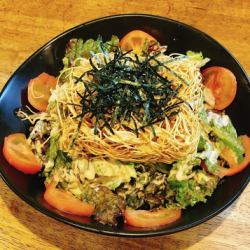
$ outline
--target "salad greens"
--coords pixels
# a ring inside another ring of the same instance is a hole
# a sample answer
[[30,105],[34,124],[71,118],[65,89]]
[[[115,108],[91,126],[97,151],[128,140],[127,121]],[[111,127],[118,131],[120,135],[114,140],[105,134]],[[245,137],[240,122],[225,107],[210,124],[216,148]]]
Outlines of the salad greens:
[[[104,155],[93,155],[88,159],[84,153],[79,157],[69,155],[60,148],[60,133],[47,122],[46,129],[42,131],[43,136],[33,133],[31,141],[44,139],[49,141],[49,146],[46,153],[43,174],[46,178],[46,182],[50,183],[55,178],[60,188],[70,192],[76,197],[81,200],[95,205],[95,218],[105,224],[117,224],[116,218],[124,208],[145,210],[161,208],[186,208],[200,202],[206,202],[208,197],[212,195],[220,179],[219,172],[221,166],[228,165],[221,152],[226,148],[230,150],[237,156],[237,163],[241,163],[244,157],[244,150],[233,125],[228,116],[223,113],[218,114],[202,106],[199,115],[201,133],[196,151],[170,164],[161,163],[123,162]],[[206,63],[209,59],[203,57],[201,52],[187,51],[186,55],[170,59],[165,63],[161,62],[158,56],[164,56],[161,51],[150,54],[145,53],[140,57],[136,54],[128,54],[132,51],[123,51],[119,46],[119,40],[117,36],[112,36],[110,40],[105,43],[100,36],[95,40],[71,39],[67,47],[65,56],[63,60],[64,71],[72,67],[82,65],[79,59],[84,58],[92,68],[73,80],[73,84],[84,84],[83,93],[77,91],[76,95],[80,98],[80,103],[75,104],[70,103],[71,107],[77,106],[82,113],[72,118],[78,121],[78,131],[82,123],[83,118],[87,115],[93,120],[93,136],[102,133],[102,129],[106,127],[112,135],[114,125],[120,124],[137,135],[147,127],[152,128],[154,139],[158,136],[154,130],[154,124],[168,119],[171,125],[179,111],[179,105],[186,102],[177,96],[183,85],[189,86],[188,82],[172,70],[169,65],[176,60],[191,60],[198,69]],[[180,86],[173,85],[173,80],[163,76],[162,68],[180,81]],[[56,106],[56,98],[52,94],[49,106],[49,112]],[[168,105],[173,97],[177,98],[178,102]],[[42,148],[38,149],[36,143],[32,150],[41,152]],[[38,130],[41,124],[37,123],[32,130]],[[96,146],[101,148],[101,143],[95,139]],[[130,121],[133,121],[133,128],[127,126]],[[74,141],[71,146],[74,147],[78,142]],[[89,80],[84,80],[85,75],[89,76]]]
[[82,57],[86,58],[90,58],[93,54],[100,53],[104,51],[108,53],[115,50],[119,44],[119,39],[116,35],[112,35],[111,39],[108,41],[104,43],[101,36],[99,36],[96,40],[92,39],[89,39],[85,41],[81,38],[77,39],[71,39],[68,44],[68,46],[66,50],[65,56],[63,59],[63,63],[65,68],[72,66],[73,62],[78,58]]

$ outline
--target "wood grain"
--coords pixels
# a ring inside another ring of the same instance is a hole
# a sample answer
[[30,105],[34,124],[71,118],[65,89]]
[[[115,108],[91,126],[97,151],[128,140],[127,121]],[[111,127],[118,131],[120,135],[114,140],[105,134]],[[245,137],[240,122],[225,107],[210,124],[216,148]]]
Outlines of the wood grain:
[[[160,15],[184,22],[202,30],[212,36],[232,52],[250,75],[250,57],[249,53],[250,35],[250,0],[220,0],[216,1],[206,0],[201,1],[189,0],[184,1],[180,0],[160,0],[156,1],[148,0],[139,1],[131,0],[107,0],[79,1],[63,0],[59,1],[47,0],[40,1],[8,0],[1,0],[0,11],[0,86],[1,89],[9,77],[25,59],[46,42],[67,29],[89,20],[104,16],[123,13],[144,13]],[[250,243],[250,217],[249,213],[250,205],[250,186],[248,186],[238,200],[229,208],[219,215],[207,222],[194,228],[168,236],[136,239],[120,238],[98,235],[77,229],[49,218],[35,210],[24,202],[11,191],[1,179],[0,182],[0,249],[141,249],[249,249]]]

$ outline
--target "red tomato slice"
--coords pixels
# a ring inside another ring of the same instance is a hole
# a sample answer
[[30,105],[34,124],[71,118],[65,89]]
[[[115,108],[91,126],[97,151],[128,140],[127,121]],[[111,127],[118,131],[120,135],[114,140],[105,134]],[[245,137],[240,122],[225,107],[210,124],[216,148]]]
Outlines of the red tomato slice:
[[55,77],[50,75],[46,73],[42,73],[35,78],[30,80],[28,86],[28,100],[31,105],[38,110],[42,112],[46,110],[48,105],[48,101],[51,94],[51,90],[55,88],[56,84],[57,81]]
[[90,216],[93,214],[94,210],[94,205],[85,203],[76,198],[70,193],[63,190],[58,189],[53,185],[48,185],[44,194],[44,197],[45,201],[53,207],[57,209],[66,213],[82,216]]
[[250,161],[250,137],[246,136],[248,135],[242,135],[244,136],[240,136],[245,152],[245,156],[243,160],[240,164],[236,164],[234,160],[231,156],[227,157],[227,153],[225,154],[224,152],[224,158],[227,158],[228,158],[228,162],[230,166],[230,168],[225,168],[221,167],[219,172],[219,176],[221,177],[226,176],[231,176],[236,174],[242,171],[249,165]]
[[157,42],[157,40],[149,34],[143,31],[139,30],[133,30],[125,35],[120,41],[120,47],[125,50],[127,51],[132,49],[133,51],[137,53],[141,53],[142,49],[145,44],[146,41],[148,43]]
[[28,174],[34,174],[38,172],[42,167],[42,166],[38,161],[33,153],[30,148],[26,138],[24,134],[22,133],[16,133],[8,136],[4,138],[3,153],[4,156],[8,163],[12,166],[20,171],[21,171]]
[[215,66],[207,68],[203,72],[202,70],[203,81],[204,85],[211,90],[215,98],[215,104],[214,109],[221,110],[225,109],[225,108],[231,104],[234,99],[236,95],[237,85],[236,79],[233,73],[229,70],[223,67]]
[[181,210],[179,209],[161,209],[152,211],[142,210],[138,210],[126,209],[124,214],[125,218],[125,223],[132,226],[139,227],[155,227],[165,225],[173,222],[177,220],[181,217]]

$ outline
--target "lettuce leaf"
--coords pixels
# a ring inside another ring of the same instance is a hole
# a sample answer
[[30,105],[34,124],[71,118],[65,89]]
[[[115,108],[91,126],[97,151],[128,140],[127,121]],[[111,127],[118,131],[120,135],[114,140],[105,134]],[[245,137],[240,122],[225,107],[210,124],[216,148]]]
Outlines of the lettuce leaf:
[[210,59],[208,58],[204,58],[202,52],[195,52],[190,50],[186,52],[186,54],[190,60],[192,60],[197,63],[198,68],[199,67],[203,67],[206,63],[210,61]]
[[101,36],[100,36],[95,40],[93,39],[89,39],[84,42],[84,40],[80,38],[78,39],[71,39],[68,44],[66,51],[65,57],[63,59],[63,63],[65,68],[72,66],[75,59],[81,57],[90,58],[93,53],[99,53],[103,52],[104,53],[108,53],[114,51],[115,49],[119,44],[119,38],[116,36],[112,35],[111,39],[107,42],[103,42]]
[[186,208],[188,206],[193,206],[198,202],[206,202],[208,196],[211,196],[218,183],[218,178],[214,176],[209,176],[206,172],[202,170],[198,170],[195,174],[195,178],[192,178],[188,180],[181,180],[183,181],[174,180],[169,182],[171,190],[173,190],[175,194],[175,198],[178,203],[182,208]]
[[199,60],[199,61],[204,59],[203,56],[202,52],[195,52],[190,50],[186,52],[186,54],[190,59],[195,60]]
[[211,127],[214,134],[219,138],[221,146],[221,148],[228,147],[234,151],[237,157],[238,163],[240,163],[243,159],[244,149],[238,137],[237,136],[235,129],[232,124],[231,121],[227,126],[220,128],[216,126],[213,126]]

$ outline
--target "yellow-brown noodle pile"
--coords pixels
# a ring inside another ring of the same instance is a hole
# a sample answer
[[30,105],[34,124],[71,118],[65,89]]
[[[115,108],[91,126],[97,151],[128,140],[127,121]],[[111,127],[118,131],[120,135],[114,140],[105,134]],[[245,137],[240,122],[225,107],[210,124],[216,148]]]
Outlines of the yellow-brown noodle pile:
[[[81,99],[77,93],[83,93],[84,89],[84,85],[80,82],[76,84],[73,79],[91,68],[87,59],[78,59],[81,66],[68,68],[63,71],[58,78],[58,85],[50,101],[50,105],[45,118],[51,122],[52,128],[56,128],[60,134],[59,141],[60,149],[66,152],[72,157],[77,158],[93,156],[102,157],[107,157],[123,161],[134,162],[146,162],[151,163],[156,162],[171,163],[182,158],[187,155],[194,152],[197,148],[198,141],[200,136],[200,126],[198,116],[198,110],[202,103],[202,90],[200,70],[195,61],[184,58],[179,60],[174,60],[167,65],[173,72],[163,68],[159,73],[163,76],[173,81],[173,86],[178,86],[182,83],[182,87],[179,91],[178,97],[186,101],[178,106],[179,111],[174,118],[154,124],[156,136],[153,133],[151,127],[146,127],[144,132],[140,131],[138,138],[134,131],[129,131],[120,124],[115,124],[113,128],[114,134],[111,133],[107,128],[103,128],[97,135],[94,134],[93,125],[94,121],[91,121],[87,114],[83,120],[80,128],[78,132],[79,119],[74,118],[81,113],[82,109],[79,104]],[[176,54],[171,56],[162,55],[157,58],[160,62],[168,61],[174,57],[184,57]],[[67,82],[61,84],[61,77],[67,75]],[[176,98],[171,100],[171,104],[180,101]],[[180,77],[185,80],[188,85],[184,84]],[[140,123],[137,120],[139,128]],[[56,100],[56,104],[52,103]]]

